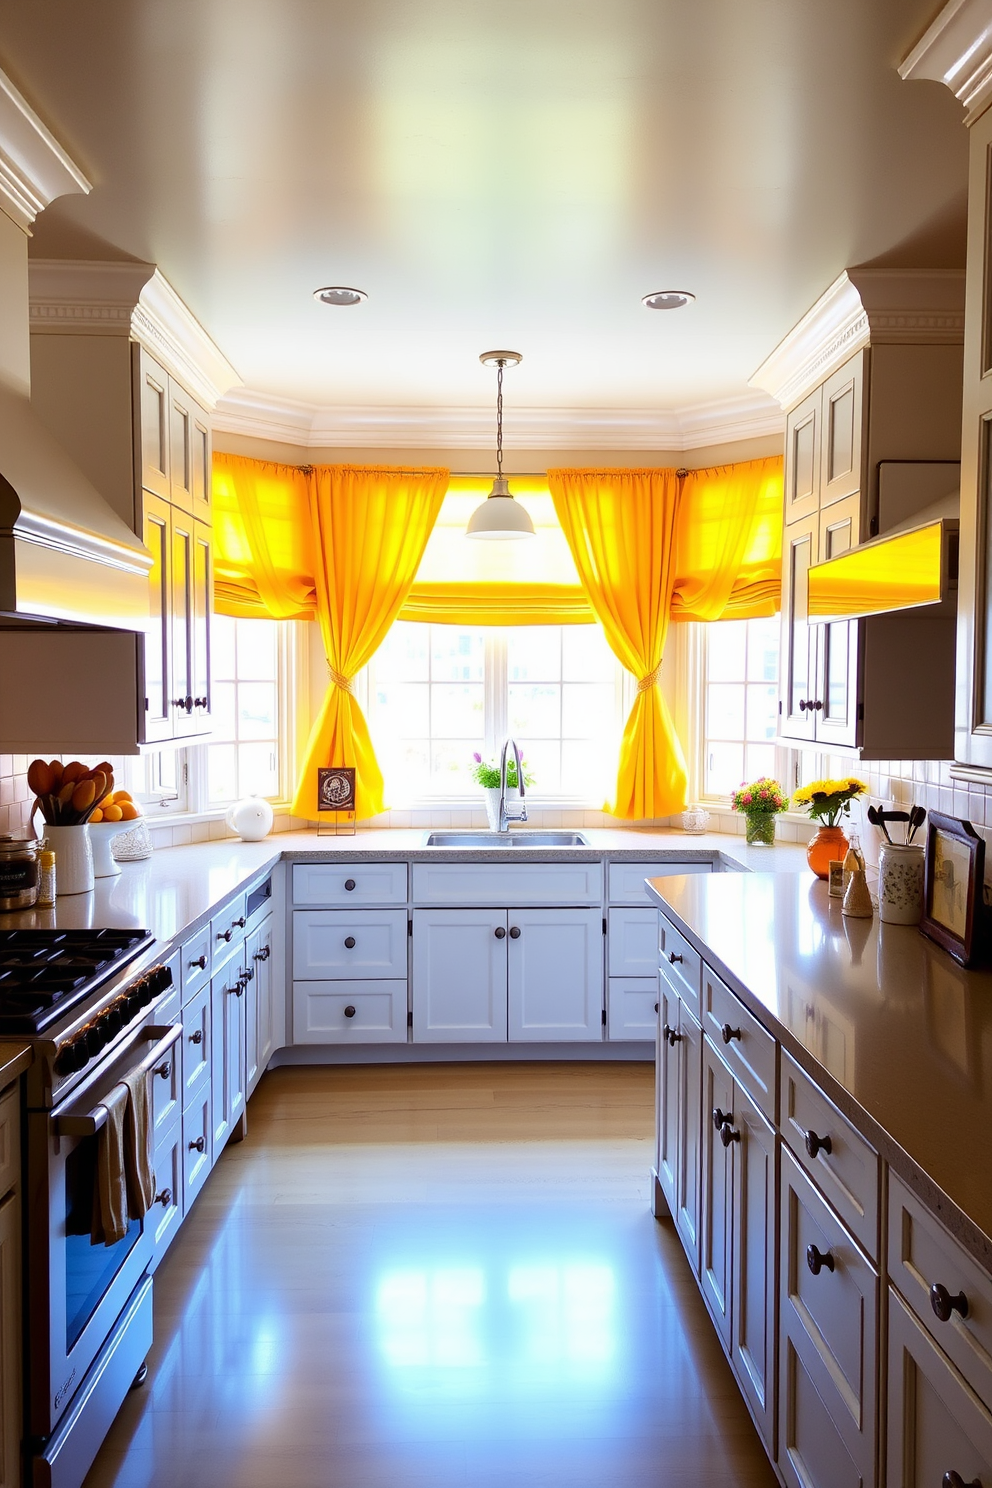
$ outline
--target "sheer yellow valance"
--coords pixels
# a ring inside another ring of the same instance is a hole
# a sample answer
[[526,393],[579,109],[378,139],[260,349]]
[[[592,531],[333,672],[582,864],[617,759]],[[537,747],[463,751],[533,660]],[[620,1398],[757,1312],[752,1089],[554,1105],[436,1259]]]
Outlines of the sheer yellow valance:
[[684,476],[675,531],[675,570],[671,606],[672,621],[706,621],[756,618],[774,614],[780,606],[783,492],[783,460],[779,457],[690,471]]

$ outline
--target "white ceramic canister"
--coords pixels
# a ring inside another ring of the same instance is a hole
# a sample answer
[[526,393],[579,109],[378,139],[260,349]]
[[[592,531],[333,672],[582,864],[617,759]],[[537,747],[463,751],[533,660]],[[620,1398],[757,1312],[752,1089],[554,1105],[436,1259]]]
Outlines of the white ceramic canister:
[[90,892],[94,887],[94,864],[88,824],[64,825],[45,825],[44,832],[47,845],[56,855],[56,881],[57,897]]
[[879,854],[878,902],[880,920],[886,923],[909,925],[918,924],[922,916],[924,876],[924,848],[920,845],[906,845],[883,842]]
[[241,800],[230,807],[225,817],[226,825],[246,841],[262,840],[271,830],[274,819],[272,807],[268,801],[263,798],[252,796]]

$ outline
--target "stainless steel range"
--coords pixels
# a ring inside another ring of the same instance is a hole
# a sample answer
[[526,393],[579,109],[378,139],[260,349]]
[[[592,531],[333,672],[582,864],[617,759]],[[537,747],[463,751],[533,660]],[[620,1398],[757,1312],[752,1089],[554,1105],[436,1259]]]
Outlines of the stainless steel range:
[[182,1026],[165,1024],[156,1016],[172,987],[171,969],[156,962],[156,943],[146,931],[96,930],[0,930],[0,1037],[24,1037],[34,1045],[35,1059],[26,1079],[26,1302],[28,1353],[26,1416],[28,1482],[34,1488],[78,1488],[126,1393],[142,1367],[151,1339],[151,1218],[132,1220],[124,1237],[114,1245],[91,1244],[90,1229],[98,1134],[108,1115],[103,1101],[126,1074],[140,1068],[168,1073]]

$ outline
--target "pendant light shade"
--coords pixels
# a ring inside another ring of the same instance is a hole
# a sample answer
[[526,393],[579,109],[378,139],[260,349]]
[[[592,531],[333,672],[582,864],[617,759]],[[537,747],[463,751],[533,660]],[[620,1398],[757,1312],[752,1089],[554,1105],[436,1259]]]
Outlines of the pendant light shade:
[[466,535],[471,538],[491,540],[512,540],[536,536],[534,526],[528,511],[518,504],[508,488],[508,480],[502,473],[502,383],[504,367],[518,365],[522,358],[520,353],[505,351],[483,353],[480,358],[484,365],[494,365],[498,368],[497,386],[497,474],[494,478],[492,489],[487,498],[473,513],[466,528]]

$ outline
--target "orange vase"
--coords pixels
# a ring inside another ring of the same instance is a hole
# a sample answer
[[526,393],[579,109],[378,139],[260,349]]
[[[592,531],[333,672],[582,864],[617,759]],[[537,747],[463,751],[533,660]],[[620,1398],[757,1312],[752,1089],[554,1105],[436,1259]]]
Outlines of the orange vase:
[[809,866],[816,876],[825,880],[829,877],[829,865],[831,861],[844,860],[848,847],[848,841],[842,829],[838,826],[827,826],[821,825],[807,845],[807,859]]

